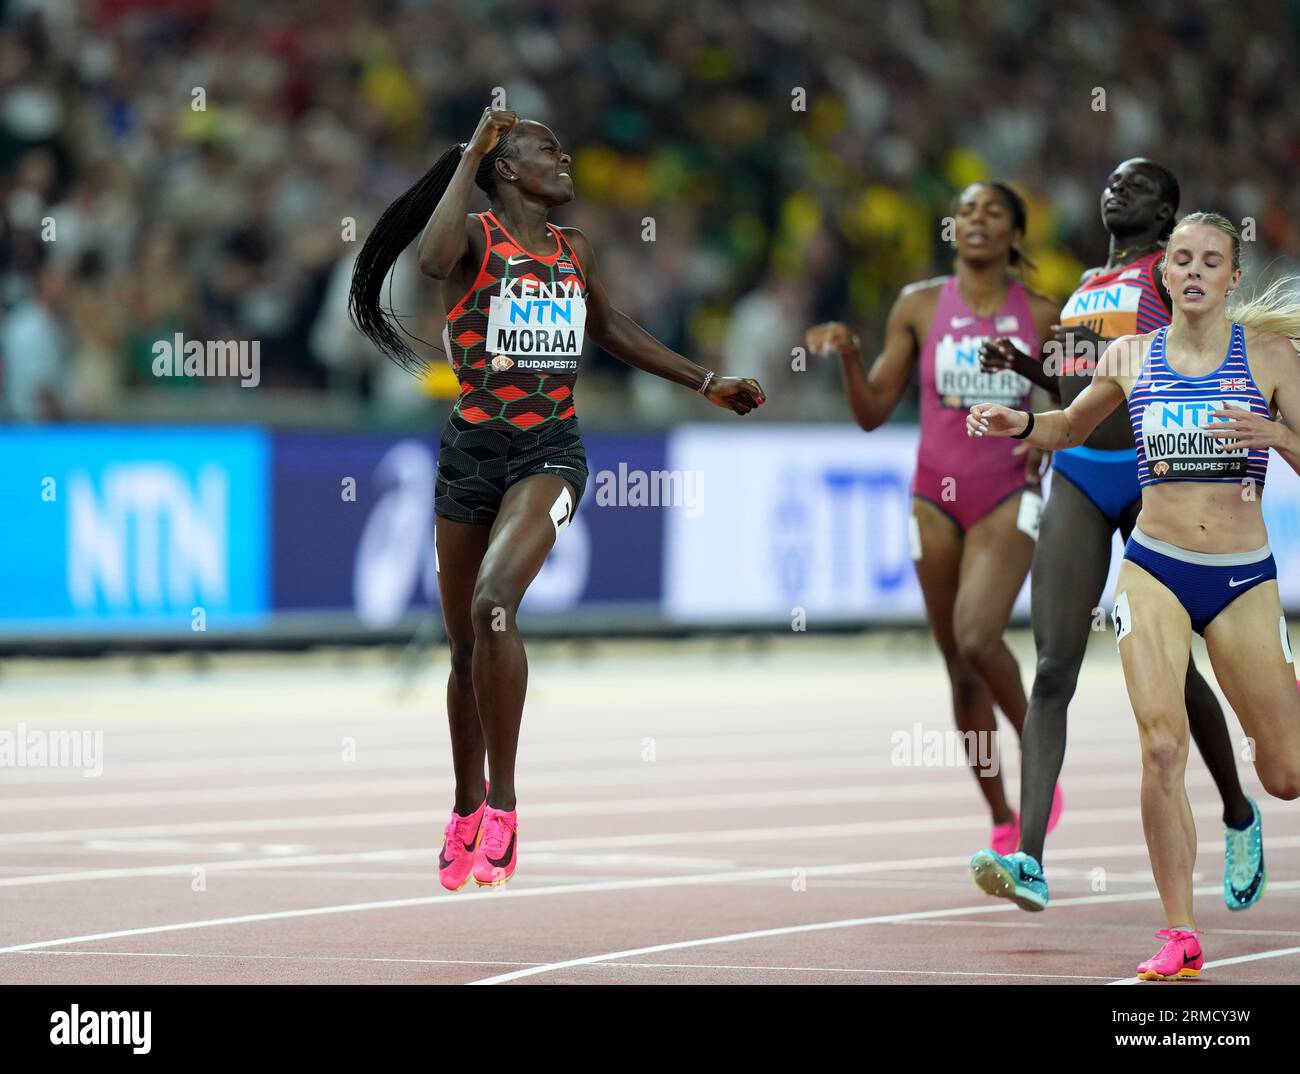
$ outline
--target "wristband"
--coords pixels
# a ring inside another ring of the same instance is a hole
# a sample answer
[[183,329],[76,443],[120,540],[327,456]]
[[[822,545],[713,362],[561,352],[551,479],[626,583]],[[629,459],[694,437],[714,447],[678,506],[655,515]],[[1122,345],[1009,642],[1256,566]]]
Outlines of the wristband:
[[1017,434],[1012,434],[1012,438],[1019,439],[1025,439],[1030,435],[1034,427],[1035,421],[1035,416],[1033,412],[1027,412],[1028,419],[1025,429],[1021,432]]
[[715,374],[713,371],[709,371],[706,376],[703,382],[697,390],[698,394],[705,395],[710,384],[714,378]]

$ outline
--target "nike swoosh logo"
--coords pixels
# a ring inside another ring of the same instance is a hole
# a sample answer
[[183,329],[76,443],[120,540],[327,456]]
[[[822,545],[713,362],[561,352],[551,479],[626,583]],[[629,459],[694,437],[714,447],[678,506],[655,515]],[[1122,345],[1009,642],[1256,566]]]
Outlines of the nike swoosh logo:
[[1191,954],[1185,953],[1184,958],[1184,966],[1192,962],[1197,958],[1199,954]]
[[1156,392],[1166,391],[1178,386],[1178,382],[1167,382],[1169,383],[1159,384],[1152,383],[1150,386],[1150,390]]
[[512,257],[507,259],[507,265],[513,265],[531,260],[531,257],[526,255],[522,256]]
[[1234,898],[1243,902],[1248,902],[1254,898],[1264,879],[1265,873],[1262,856],[1260,868],[1252,879],[1251,883],[1245,889],[1240,889],[1229,883],[1229,887]]
[[951,326],[954,328],[959,328],[964,327],[974,322],[976,320],[972,315],[967,317],[959,318],[954,317],[951,321]]
[[503,868],[508,864],[512,856],[516,838],[516,834],[512,833],[511,839],[502,858],[499,859],[487,858],[489,864],[495,868]]
[[1252,581],[1263,577],[1263,573],[1246,579],[1240,580],[1230,579],[1229,586],[1234,588]]

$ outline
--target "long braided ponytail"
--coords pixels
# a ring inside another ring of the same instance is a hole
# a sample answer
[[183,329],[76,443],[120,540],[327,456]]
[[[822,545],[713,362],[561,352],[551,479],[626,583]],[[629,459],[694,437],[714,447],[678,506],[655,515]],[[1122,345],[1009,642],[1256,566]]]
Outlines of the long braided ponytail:
[[[348,307],[351,320],[384,354],[409,372],[418,375],[425,371],[425,361],[413,352],[401,333],[415,339],[400,323],[400,315],[382,302],[382,289],[401,253],[422,232],[446,190],[460,162],[465,146],[461,144],[448,149],[420,179],[385,210],[367,236],[354,265],[349,292]],[[510,159],[518,153],[510,130],[482,160],[475,176],[475,184],[490,196],[495,193],[495,162],[500,158]]]

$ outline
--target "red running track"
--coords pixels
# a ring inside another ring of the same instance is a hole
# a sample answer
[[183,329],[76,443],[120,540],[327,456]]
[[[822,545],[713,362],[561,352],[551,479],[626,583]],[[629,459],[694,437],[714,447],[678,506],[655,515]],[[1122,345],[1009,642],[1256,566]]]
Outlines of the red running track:
[[[535,646],[520,765],[520,871],[508,887],[446,893],[435,883],[435,854],[451,796],[440,657],[407,695],[379,655],[224,660],[199,674],[180,661],[157,661],[145,675],[119,662],[11,667],[0,695],[0,729],[102,731],[102,774],[87,778],[79,768],[0,768],[0,977],[27,983],[625,983],[1079,983],[1127,980],[1162,925],[1138,818],[1136,734],[1112,647],[1099,643],[1089,657],[1071,715],[1063,822],[1048,844],[1049,911],[1032,915],[974,889],[964,863],[987,840],[988,822],[970,773],[951,763],[912,765],[951,725],[941,665],[929,646],[893,640],[796,638],[775,643],[686,642],[660,645]],[[1242,780],[1263,808],[1270,883],[1263,901],[1248,913],[1229,913],[1221,903],[1222,833],[1216,795],[1198,758],[1187,779],[1200,837],[1197,910],[1208,960],[1202,980],[1147,988],[1300,980],[1300,805],[1267,799],[1247,765]],[[1016,751],[1008,731],[1004,759],[1014,798]]]

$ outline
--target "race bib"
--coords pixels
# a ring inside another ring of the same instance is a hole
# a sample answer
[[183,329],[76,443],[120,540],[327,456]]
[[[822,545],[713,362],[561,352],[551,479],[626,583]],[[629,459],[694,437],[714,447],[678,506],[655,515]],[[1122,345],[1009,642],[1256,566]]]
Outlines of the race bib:
[[[1217,400],[1178,401],[1162,400],[1149,403],[1142,408],[1141,433],[1150,476],[1154,480],[1172,480],[1206,478],[1246,478],[1248,464],[1248,449],[1218,438],[1206,435],[1208,429],[1221,419],[1212,418],[1214,410],[1228,408],[1250,410],[1249,404],[1241,400]],[[1153,390],[1159,390],[1160,384],[1153,384]]]
[[1017,528],[1034,540],[1038,541],[1040,521],[1044,505],[1043,496],[1032,490],[1026,490],[1021,496],[1018,512]]
[[527,277],[502,280],[499,294],[490,296],[486,348],[492,358],[510,358],[512,368],[541,372],[553,372],[576,369],[583,346],[585,331],[586,301],[580,284],[576,279],[568,278],[555,283],[544,283]]
[[1112,616],[1115,628],[1117,646],[1132,630],[1131,614],[1127,592],[1125,591],[1117,595],[1112,612]]
[[[1062,311],[1059,322],[1064,329],[1080,326],[1089,328],[1103,338],[1111,339],[1137,332],[1139,306],[1144,292],[1139,282],[1123,282],[1122,277],[1108,286],[1081,289],[1071,296]],[[1140,270],[1133,270],[1135,276],[1140,275]]]
[[[958,340],[948,333],[935,346],[935,386],[942,405],[949,408],[966,409],[977,403],[995,403],[1010,407],[1018,407],[1030,389],[1030,381],[1008,369],[988,375],[980,370],[979,351],[986,336],[965,336]],[[1021,339],[1013,336],[1010,341],[1021,351],[1029,352],[1033,349]]]

